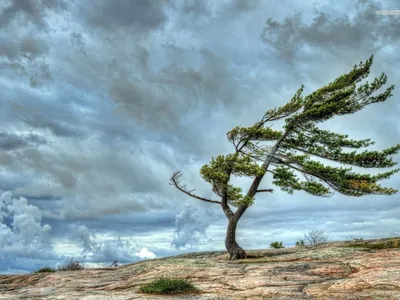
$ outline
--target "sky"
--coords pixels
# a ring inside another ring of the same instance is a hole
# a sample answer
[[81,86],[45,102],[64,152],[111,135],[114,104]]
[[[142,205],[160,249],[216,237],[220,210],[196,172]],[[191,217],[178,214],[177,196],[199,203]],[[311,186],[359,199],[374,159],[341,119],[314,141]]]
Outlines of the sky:
[[[389,79],[385,87],[399,84],[400,15],[376,14],[377,10],[400,10],[396,1],[344,1],[174,0],[100,0],[96,1],[60,0],[0,0],[0,274],[27,273],[44,266],[56,267],[72,258],[90,267],[108,266],[115,260],[121,264],[197,251],[225,251],[225,233],[228,222],[220,206],[188,197],[168,183],[173,172],[181,169],[183,182],[199,196],[215,199],[210,186],[200,177],[199,169],[216,155],[233,153],[234,149],[225,134],[235,126],[252,126],[267,110],[286,104],[304,83],[304,97],[374,55],[369,81],[385,72]],[[322,229],[334,240],[344,240],[349,237],[370,238],[400,236],[400,195],[352,197],[336,194],[329,198],[314,197],[302,191],[289,195],[271,184],[272,179],[268,174],[261,183],[262,188],[274,188],[274,193],[261,193],[239,221],[236,240],[245,249],[267,249],[272,241],[282,241],[287,248],[313,229]],[[320,128],[347,134],[354,139],[370,138],[377,143],[370,149],[381,150],[400,143],[400,93],[396,89],[386,102],[371,105],[353,115],[338,117],[321,124]],[[396,174],[381,185],[394,188],[400,188],[400,176]],[[247,178],[234,178],[233,182],[245,190],[252,181]],[[275,122],[272,128],[279,131],[283,123]]]

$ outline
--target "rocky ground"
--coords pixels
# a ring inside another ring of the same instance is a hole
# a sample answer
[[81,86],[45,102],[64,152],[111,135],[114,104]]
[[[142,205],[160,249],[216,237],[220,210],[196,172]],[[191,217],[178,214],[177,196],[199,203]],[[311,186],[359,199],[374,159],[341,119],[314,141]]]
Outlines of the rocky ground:
[[[178,256],[144,261],[132,264],[111,268],[19,275],[0,275],[0,299],[80,299],[84,300],[95,299],[263,299],[400,299],[400,237],[396,248],[388,249],[348,248],[345,242],[329,243],[317,249],[291,248],[247,251],[248,259],[230,262],[226,252],[213,252],[189,253]],[[138,292],[139,286],[150,282],[161,277],[186,279],[203,292],[198,294],[169,296],[143,294]],[[380,243],[384,240],[368,240],[367,244]]]

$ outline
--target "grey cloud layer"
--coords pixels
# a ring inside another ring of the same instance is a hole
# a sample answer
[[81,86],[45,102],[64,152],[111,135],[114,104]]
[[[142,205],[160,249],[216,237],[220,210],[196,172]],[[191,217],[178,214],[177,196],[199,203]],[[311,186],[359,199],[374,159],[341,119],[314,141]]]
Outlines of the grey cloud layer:
[[326,52],[333,52],[336,56],[349,51],[353,51],[359,56],[361,54],[368,55],[367,51],[372,54],[389,45],[398,44],[400,37],[400,20],[390,15],[377,14],[377,11],[387,9],[380,3],[368,0],[355,2],[351,11],[354,17],[349,16],[349,14],[343,12],[341,17],[335,18],[326,12],[317,12],[311,22],[305,23],[300,12],[285,18],[283,21],[278,21],[272,18],[268,18],[261,36],[262,40],[273,47],[277,50],[277,54],[290,61],[302,54],[302,46],[306,45],[324,50],[321,54],[326,55]]
[[[226,141],[225,133],[237,125],[249,126],[259,119],[266,110],[286,103],[303,83],[307,94],[328,83],[371,55],[376,54],[370,78],[387,72],[390,84],[397,84],[399,60],[395,50],[399,47],[400,22],[396,16],[375,14],[378,9],[397,9],[387,2],[360,1],[353,5],[330,2],[303,3],[295,1],[281,1],[279,5],[259,1],[96,1],[89,4],[82,1],[13,1],[0,3],[0,189],[13,192],[1,195],[3,223],[0,234],[8,244],[4,260],[0,260],[0,270],[38,267],[40,262],[31,262],[30,257],[59,261],[67,258],[55,251],[60,248],[67,251],[73,244],[80,248],[79,257],[91,262],[105,262],[112,259],[113,252],[123,262],[159,255],[171,255],[197,247],[208,250],[223,247],[226,219],[218,206],[199,203],[173,189],[167,182],[176,169],[183,170],[185,183],[200,195],[212,198],[210,187],[199,177],[199,168],[214,156],[231,152],[233,147]],[[336,195],[331,199],[321,199],[301,193],[290,196],[276,188],[273,195],[260,195],[241,221],[238,236],[243,247],[267,247],[274,239],[295,241],[299,234],[317,227],[324,227],[341,239],[350,234],[371,236],[384,232],[397,233],[400,223],[394,219],[400,208],[398,196],[384,197],[348,198]],[[349,134],[352,139],[372,138],[380,149],[391,146],[400,139],[398,91],[384,104],[376,104],[355,115],[327,122],[322,128]],[[41,254],[32,248],[24,254],[24,246],[30,242],[28,235],[39,236],[37,249],[49,249]],[[387,180],[387,186],[398,186],[399,178]],[[237,183],[245,189],[249,182],[238,178]],[[271,188],[269,176],[262,185]],[[24,239],[18,240],[18,230],[23,231]],[[280,121],[273,128],[280,129]]]

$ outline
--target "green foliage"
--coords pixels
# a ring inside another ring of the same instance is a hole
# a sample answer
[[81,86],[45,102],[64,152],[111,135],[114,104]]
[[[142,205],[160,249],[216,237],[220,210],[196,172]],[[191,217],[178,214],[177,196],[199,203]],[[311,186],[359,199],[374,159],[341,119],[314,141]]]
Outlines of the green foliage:
[[352,114],[362,109],[367,105],[374,103],[385,101],[389,97],[393,95],[391,93],[395,86],[391,86],[384,92],[376,96],[369,96],[383,86],[387,82],[387,77],[384,73],[371,84],[367,82],[357,89],[356,84],[367,77],[373,61],[373,55],[365,63],[361,62],[358,67],[355,65],[352,71],[339,77],[334,81],[311,94],[304,99],[303,111],[290,118],[286,119],[286,129],[291,129],[301,124],[309,122],[319,122],[324,121],[336,115]]
[[347,238],[346,242],[350,243],[355,242],[361,242],[365,239],[361,238],[354,238],[348,237],[350,238]]
[[321,130],[314,126],[309,125],[308,128],[301,131],[293,131],[291,135],[282,143],[281,149],[284,150],[294,149],[302,152],[342,163],[366,168],[391,167],[397,164],[388,156],[396,154],[400,151],[400,144],[381,151],[365,151],[361,153],[354,151],[349,153],[343,152],[343,147],[354,148],[366,147],[373,144],[370,139],[360,140],[355,140],[347,139],[348,136],[331,132],[326,130]]
[[299,89],[291,100],[285,105],[284,106],[273,109],[268,110],[265,114],[263,118],[263,120],[268,121],[273,121],[288,117],[290,115],[298,111],[303,105],[303,99],[301,96],[302,91],[303,93],[304,86],[302,85],[300,89]]
[[329,188],[326,188],[323,184],[313,180],[309,179],[304,182],[299,181],[296,175],[291,171],[289,167],[283,166],[279,166],[273,170],[273,179],[274,179],[272,183],[280,187],[284,191],[288,192],[289,194],[293,194],[294,190],[303,190],[313,195],[320,196],[325,196],[330,195]]
[[56,272],[56,270],[55,269],[48,266],[44,266],[46,267],[43,267],[39,269],[36,271],[33,272],[35,273],[43,273],[52,272]]
[[305,244],[304,240],[300,239],[296,241],[296,247],[301,247],[305,246]]
[[85,268],[80,262],[76,261],[72,258],[66,264],[58,267],[58,271],[67,271],[80,270],[84,270]]
[[400,248],[400,239],[391,239],[386,241],[382,241],[370,243],[366,242],[367,241],[360,241],[353,241],[343,247],[358,248],[377,249],[391,249]]
[[205,165],[200,169],[200,173],[204,180],[213,184],[226,184],[229,178],[229,174],[233,174],[237,176],[247,176],[252,177],[266,173],[259,165],[253,162],[250,157],[246,156],[240,156],[237,154],[230,154],[228,155],[220,155],[215,158],[213,157],[210,164]]
[[228,197],[230,203],[235,206],[244,205],[250,206],[253,202],[254,198],[249,196],[245,196],[241,193],[243,189],[227,184],[231,173],[237,176],[247,176],[252,177],[264,174],[265,171],[257,164],[252,162],[251,158],[247,156],[242,156],[229,154],[228,156],[220,155],[212,159],[210,163],[205,165],[200,169],[200,173],[203,179],[212,184],[213,190],[217,195],[221,196],[224,190]]
[[270,248],[278,249],[283,248],[285,247],[282,245],[282,242],[275,241],[275,242],[270,243]]
[[167,294],[195,293],[200,291],[191,284],[191,283],[181,279],[175,279],[161,278],[148,284],[144,285],[139,288],[139,292],[145,293],[158,294]]
[[269,128],[257,127],[254,126],[250,127],[243,127],[237,126],[227,133],[228,140],[232,141],[240,139],[242,140],[246,139],[247,140],[268,141],[272,140],[276,140],[282,137],[282,133],[278,131],[275,131]]
[[[373,103],[382,102],[391,96],[394,86],[390,86],[382,93],[372,96],[376,92],[387,82],[387,76],[383,73],[371,83],[367,82],[358,86],[356,85],[368,76],[373,60],[373,56],[356,66],[352,70],[307,96],[302,98],[303,86],[299,89],[290,101],[281,107],[267,110],[260,121],[249,127],[236,126],[227,133],[227,138],[235,147],[235,153],[213,157],[211,162],[202,166],[200,173],[203,179],[211,184],[214,193],[230,204],[242,208],[239,214],[243,214],[245,208],[253,204],[255,195],[259,192],[272,191],[271,189],[258,189],[265,172],[273,173],[273,183],[291,195],[296,190],[302,190],[312,195],[324,197],[332,196],[333,191],[352,196],[360,196],[372,194],[381,195],[391,195],[397,192],[397,189],[381,187],[377,182],[388,178],[400,169],[396,169],[374,175],[355,173],[349,168],[325,166],[322,162],[312,161],[311,157],[321,158],[344,164],[366,168],[388,168],[396,165],[391,156],[400,153],[400,143],[381,151],[345,152],[344,148],[357,149],[375,144],[369,139],[353,140],[347,135],[320,129],[316,125],[333,117],[354,113]],[[233,186],[230,182],[232,176],[244,176],[254,178],[253,183],[245,195],[241,188]],[[265,123],[285,118],[285,124],[282,130],[273,130]],[[175,176],[173,184],[191,196],[195,196],[179,186]],[[294,172],[303,176],[305,180],[300,180]],[[197,196],[198,200],[208,200]],[[273,146],[264,144],[274,142]],[[225,203],[224,211],[228,211]]]
[[85,268],[82,264],[72,258],[64,265],[59,266],[57,269],[52,268],[48,266],[43,267],[33,272],[34,273],[57,272],[55,271],[69,271],[80,270],[84,270]]
[[228,184],[227,189],[227,194],[228,202],[234,206],[237,207],[241,205],[245,205],[250,206],[254,203],[254,197],[245,196],[241,193],[243,189],[236,187],[231,186],[233,185]]
[[281,166],[278,167],[274,169],[273,178],[274,179],[272,183],[276,185],[281,187],[282,190],[288,192],[289,194],[293,194],[294,189],[299,190],[301,189],[301,185],[298,180],[297,176],[291,171],[289,167]]

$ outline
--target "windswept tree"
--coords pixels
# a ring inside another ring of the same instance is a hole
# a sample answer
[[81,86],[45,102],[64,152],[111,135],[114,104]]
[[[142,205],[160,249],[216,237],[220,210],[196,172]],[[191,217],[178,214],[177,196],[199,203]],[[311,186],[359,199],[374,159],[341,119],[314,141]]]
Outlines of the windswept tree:
[[[380,195],[393,195],[397,190],[380,186],[378,181],[388,178],[400,169],[395,169],[375,175],[352,173],[352,168],[332,167],[310,158],[315,157],[344,164],[366,168],[387,168],[396,165],[390,156],[399,152],[400,144],[381,151],[343,152],[344,148],[357,149],[375,144],[369,139],[358,140],[350,139],[347,135],[320,129],[316,125],[335,116],[352,114],[373,103],[382,102],[391,96],[394,86],[375,96],[370,96],[386,83],[388,77],[383,73],[371,83],[365,83],[356,88],[356,84],[368,76],[373,60],[372,55],[366,62],[355,65],[352,71],[339,77],[334,81],[305,97],[302,97],[303,86],[297,91],[292,99],[284,106],[266,111],[262,119],[250,127],[236,127],[227,133],[227,137],[236,150],[233,154],[217,156],[201,168],[200,173],[203,179],[211,184],[212,190],[221,200],[207,199],[196,195],[180,183],[181,171],[175,172],[171,178],[171,184],[186,194],[199,200],[220,205],[229,222],[226,235],[225,244],[231,260],[246,258],[246,252],[237,244],[235,236],[238,221],[244,213],[254,202],[254,198],[259,193],[274,191],[259,187],[267,171],[272,173],[274,185],[291,194],[296,190],[302,190],[312,195],[329,198],[334,190],[347,196]],[[242,189],[229,183],[232,176],[247,176],[254,179],[246,194],[242,193]],[[267,123],[285,118],[285,124],[281,130],[273,130]],[[238,208],[233,213],[231,206]],[[305,180],[300,179],[296,174],[301,175]],[[270,146],[267,142],[274,142]]]

